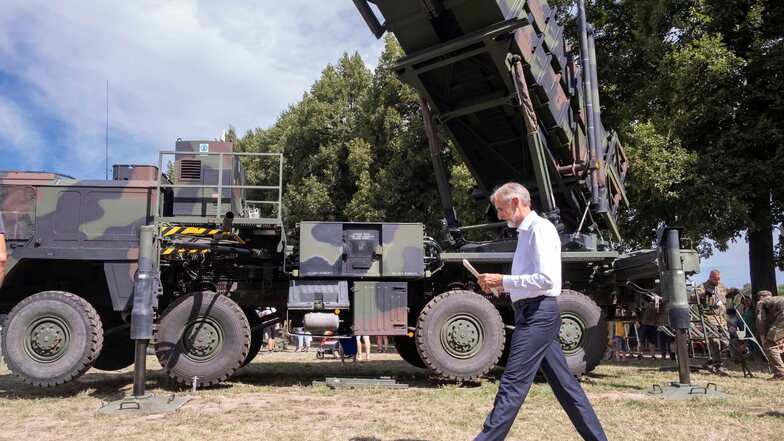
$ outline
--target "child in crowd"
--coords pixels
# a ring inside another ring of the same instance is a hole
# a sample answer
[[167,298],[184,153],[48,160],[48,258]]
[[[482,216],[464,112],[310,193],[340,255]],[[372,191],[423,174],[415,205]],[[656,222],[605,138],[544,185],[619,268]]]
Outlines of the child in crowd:
[[[614,343],[614,358],[616,362],[626,362],[627,353],[629,352],[628,337],[628,324],[622,321],[615,320],[614,325],[614,335],[613,339]],[[619,308],[616,312],[616,316],[622,316],[622,312]]]
[[338,330],[336,335],[340,336],[345,338],[339,338],[339,347],[338,352],[340,356],[342,364],[345,364],[345,358],[351,355],[354,367],[357,365],[357,358],[358,348],[357,339],[352,334],[351,329],[342,325]]
[[730,308],[726,310],[727,318],[727,329],[729,334],[730,344],[730,350],[734,361],[738,362],[743,355],[738,333],[740,323],[738,318],[736,309]]
[[737,340],[739,335],[737,334],[739,322],[737,315],[737,311],[732,308],[727,309],[727,328],[731,341],[733,338]]

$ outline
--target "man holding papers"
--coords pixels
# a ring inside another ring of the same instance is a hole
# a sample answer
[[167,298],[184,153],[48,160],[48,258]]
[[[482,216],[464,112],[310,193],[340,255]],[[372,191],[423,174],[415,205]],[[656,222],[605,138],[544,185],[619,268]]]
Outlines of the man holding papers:
[[517,228],[518,242],[513,261],[511,275],[491,274],[478,274],[479,284],[485,292],[500,291],[509,292],[515,311],[515,330],[511,340],[510,354],[501,380],[493,409],[486,419],[482,431],[474,441],[497,440],[505,439],[523,403],[537,372],[540,367],[554,393],[579,433],[585,440],[607,440],[606,436],[592,407],[579,384],[569,371],[558,337],[561,321],[556,299],[561,290],[561,245],[559,236],[554,226],[531,209],[529,192],[519,183],[507,183],[495,190],[490,199],[494,205],[500,220],[505,220],[510,228]]

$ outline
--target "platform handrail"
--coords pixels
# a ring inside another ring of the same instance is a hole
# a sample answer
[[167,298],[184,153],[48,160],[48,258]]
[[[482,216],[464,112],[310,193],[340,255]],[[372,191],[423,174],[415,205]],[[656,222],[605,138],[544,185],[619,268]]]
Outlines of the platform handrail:
[[[190,188],[217,189],[217,204],[215,217],[216,223],[222,220],[223,190],[239,189],[246,190],[277,190],[277,200],[242,200],[242,205],[253,204],[277,205],[276,218],[280,223],[282,220],[283,161],[283,153],[242,152],[195,152],[166,150],[159,152],[158,161],[158,169],[163,170],[163,160],[165,156],[178,155],[219,156],[218,180],[217,184],[213,183],[205,184],[182,184],[166,183],[162,181],[163,173],[158,174],[156,194],[161,195],[161,189]],[[263,157],[277,158],[279,167],[278,174],[278,185],[235,185],[223,184],[224,156]],[[165,219],[161,212],[163,204],[163,199],[159,198],[155,214],[155,220]]]

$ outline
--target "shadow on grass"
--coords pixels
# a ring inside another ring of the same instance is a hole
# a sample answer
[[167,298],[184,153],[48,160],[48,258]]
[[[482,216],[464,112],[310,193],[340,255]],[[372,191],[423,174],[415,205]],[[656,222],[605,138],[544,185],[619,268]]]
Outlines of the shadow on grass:
[[784,413],[777,411],[771,411],[760,414],[759,416],[764,417],[784,418]]
[[636,385],[632,385],[616,383],[602,383],[602,387],[606,389],[616,390],[624,389],[633,391],[637,392],[641,391],[642,388]]
[[[114,401],[131,395],[133,384],[133,372],[112,372],[93,370],[66,384],[53,387],[40,387],[29,385],[12,374],[0,375],[0,399],[27,400],[35,400],[47,398],[66,398],[73,397],[86,392],[88,396],[104,401]],[[148,369],[145,380],[145,390],[149,394],[153,389],[157,392],[175,393],[189,390],[189,388],[175,382],[167,377],[161,369],[155,370]],[[214,390],[231,388],[231,384],[220,384],[210,388]]]
[[125,388],[132,383],[132,374],[100,373],[88,373],[67,384],[53,387],[38,387],[27,384],[14,375],[0,375],[0,398],[17,400],[21,399],[34,400],[49,398],[64,398],[73,397],[87,390],[92,389],[88,394],[99,399],[110,399],[115,396],[122,396]]
[[259,362],[251,363],[240,370],[232,377],[230,381],[254,386],[279,387],[310,385],[314,380],[321,381],[328,377],[353,378],[368,378],[389,377],[400,383],[404,383],[416,388],[436,388],[449,385],[455,385],[462,388],[470,388],[482,386],[480,382],[471,381],[463,382],[453,381],[437,378],[429,370],[416,368],[403,361],[392,360],[364,361],[355,366],[349,363],[342,363],[337,360],[333,362],[311,362],[289,361]]
[[[464,382],[450,381],[435,377],[429,370],[416,368],[401,360],[384,360],[360,362],[357,366],[332,360],[315,362],[301,361],[275,361],[253,362],[238,370],[228,381],[203,389],[216,390],[231,389],[234,384],[273,387],[309,386],[315,380],[322,381],[327,377],[369,378],[390,377],[413,388],[437,388],[447,386],[456,386],[462,388],[473,388],[482,386],[480,381]],[[0,399],[27,400],[35,400],[47,398],[64,398],[73,397],[84,393],[99,400],[112,401],[128,396],[132,393],[133,379],[133,370],[118,372],[93,370],[66,384],[54,387],[38,387],[27,384],[13,374],[0,375]],[[145,389],[147,393],[153,392],[159,395],[163,392],[175,394],[189,391],[190,387],[176,382],[168,377],[161,369],[151,369],[149,362],[146,374]]]
[[592,379],[602,379],[607,378],[614,377],[614,375],[603,374],[594,372],[590,372],[583,375],[586,377]]

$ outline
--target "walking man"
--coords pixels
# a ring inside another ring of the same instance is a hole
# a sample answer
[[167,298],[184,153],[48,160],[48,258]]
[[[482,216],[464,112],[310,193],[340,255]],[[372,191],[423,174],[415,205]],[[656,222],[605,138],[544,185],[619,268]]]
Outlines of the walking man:
[[561,243],[555,227],[547,220],[538,216],[531,208],[529,191],[519,184],[510,182],[498,188],[490,197],[500,220],[505,220],[510,228],[517,228],[518,241],[512,264],[512,275],[479,274],[479,284],[486,293],[496,287],[509,292],[515,309],[515,328],[510,345],[510,354],[500,382],[493,409],[486,419],[482,431],[474,440],[479,441],[505,439],[530,388],[538,369],[541,368],[556,397],[579,433],[586,440],[607,440],[602,426],[581,387],[569,370],[558,337],[561,319],[556,300],[561,290]]
[[764,290],[758,292],[757,317],[756,323],[760,338],[760,342],[767,357],[773,376],[768,380],[784,380],[784,363],[782,360],[782,352],[781,345],[784,344],[784,297],[778,296],[773,296],[770,291]]

